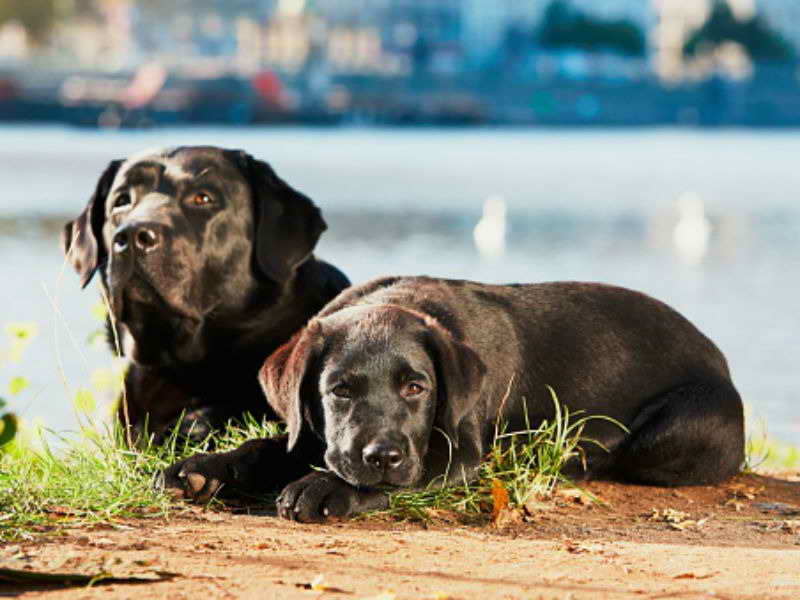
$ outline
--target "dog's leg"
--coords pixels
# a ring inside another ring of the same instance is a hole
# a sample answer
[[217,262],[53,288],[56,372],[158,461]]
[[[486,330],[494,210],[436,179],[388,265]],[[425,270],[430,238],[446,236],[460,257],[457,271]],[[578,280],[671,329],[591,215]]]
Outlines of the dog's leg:
[[721,481],[738,472],[744,459],[744,428],[742,403],[738,393],[728,381],[716,381],[687,384],[672,390],[653,400],[631,424],[631,434],[607,456],[604,466],[590,467],[589,476],[607,477],[632,483],[673,486],[710,484]]
[[319,522],[331,517],[348,517],[365,511],[386,509],[389,503],[389,497],[385,491],[366,488],[356,488],[343,480],[333,473],[314,471],[285,487],[276,501],[278,514],[282,518],[304,522]]
[[286,453],[287,437],[283,436],[278,438],[250,440],[234,450],[225,452],[194,455],[167,468],[162,475],[161,484],[176,496],[199,502],[206,502],[218,493],[226,495],[233,493],[255,493],[281,489],[286,484],[308,473],[310,466],[323,464],[323,452],[320,445],[311,439],[301,439],[291,452]]

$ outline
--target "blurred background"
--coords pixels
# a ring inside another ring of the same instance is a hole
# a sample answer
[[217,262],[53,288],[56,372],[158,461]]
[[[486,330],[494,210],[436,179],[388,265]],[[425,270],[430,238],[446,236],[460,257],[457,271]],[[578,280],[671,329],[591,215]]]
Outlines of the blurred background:
[[88,392],[109,398],[119,371],[102,344],[86,344],[98,327],[96,288],[80,292],[76,275],[64,264],[57,239],[64,222],[80,213],[107,161],[157,145],[211,144],[244,149],[272,163],[278,173],[321,205],[330,227],[320,243],[319,254],[344,270],[356,284],[384,273],[426,274],[496,282],[577,279],[615,283],[645,291],[674,305],[717,342],[729,358],[735,380],[755,421],[765,419],[770,434],[788,443],[800,444],[800,319],[797,314],[800,258],[799,153],[800,97],[800,2],[793,0],[299,0],[0,0],[0,319],[10,338],[37,333],[21,358],[11,339],[0,341],[0,392],[22,418],[62,430],[75,428],[74,403],[85,405]]

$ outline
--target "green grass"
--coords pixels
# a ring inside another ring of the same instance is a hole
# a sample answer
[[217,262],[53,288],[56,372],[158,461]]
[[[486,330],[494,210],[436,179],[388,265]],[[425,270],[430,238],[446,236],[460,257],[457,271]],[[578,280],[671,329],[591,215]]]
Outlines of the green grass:
[[481,465],[477,479],[473,481],[462,480],[460,484],[442,486],[440,481],[435,481],[424,490],[401,492],[391,496],[388,514],[400,518],[427,520],[436,511],[454,512],[468,518],[491,512],[493,504],[492,490],[502,486],[508,496],[508,507],[521,508],[531,500],[548,498],[558,484],[574,485],[563,473],[565,465],[571,460],[582,461],[584,457],[581,445],[598,443],[583,437],[584,428],[589,421],[599,419],[609,421],[624,429],[623,425],[607,417],[584,415],[578,412],[572,414],[559,401],[554,390],[549,388],[555,411],[553,420],[543,422],[533,429],[526,417],[527,429],[516,432],[506,432],[496,426],[493,444],[486,459]]
[[[548,498],[557,485],[574,485],[562,472],[568,460],[582,460],[580,442],[593,443],[583,437],[583,430],[589,420],[598,418],[620,424],[606,417],[583,416],[578,413],[571,414],[560,404],[554,391],[550,390],[555,409],[555,419],[541,423],[536,429],[510,433],[496,433],[494,443],[476,481],[463,481],[458,485],[441,486],[439,482],[434,482],[424,490],[399,492],[391,497],[387,514],[400,518],[426,520],[438,511],[453,512],[467,518],[480,516],[491,512],[493,501],[492,488],[501,485],[508,494],[510,508],[522,508],[530,500]],[[800,448],[770,438],[763,423],[748,436],[744,471],[771,469],[776,470],[800,468]]]
[[762,419],[748,436],[746,444],[746,455],[744,471],[770,470],[788,470],[800,468],[800,449],[796,446],[779,441],[769,436],[765,423]]
[[[167,517],[182,507],[153,483],[160,470],[189,455],[207,450],[212,442],[218,450],[232,449],[248,439],[278,435],[281,428],[273,423],[260,423],[247,417],[241,424],[229,426],[226,432],[195,446],[173,436],[162,447],[148,443],[133,449],[126,445],[121,427],[87,426],[75,435],[67,437],[38,433],[32,440],[23,435],[0,455],[0,541],[28,539],[43,533],[56,533],[68,528],[113,523],[126,518]],[[510,507],[521,507],[530,499],[548,496],[557,484],[567,481],[561,471],[568,460],[581,460],[580,443],[585,425],[592,417],[572,415],[562,407],[553,392],[555,415],[553,420],[521,432],[506,432],[498,428],[493,445],[476,481],[444,486],[431,485],[427,490],[402,492],[392,496],[389,513],[395,517],[427,519],[433,509],[476,515],[490,511],[492,504],[492,486],[499,482],[508,494]]]
[[[66,528],[106,523],[129,517],[165,517],[180,507],[165,492],[154,485],[156,475],[164,468],[189,455],[207,450],[212,445],[219,450],[233,449],[248,439],[277,435],[278,425],[271,423],[260,423],[246,416],[239,424],[231,424],[226,431],[199,444],[190,444],[173,436],[161,447],[147,441],[135,447],[125,437],[115,417],[108,419],[98,417],[98,397],[118,398],[122,390],[126,364],[120,359],[115,359],[110,369],[98,369],[91,373],[91,385],[72,388],[64,378],[65,389],[71,400],[81,431],[71,435],[59,434],[30,426],[17,426],[18,422],[3,396],[10,399],[22,394],[30,384],[25,378],[0,374],[0,454],[0,541],[29,538],[40,533],[53,533]],[[38,329],[35,323],[9,323],[4,326],[5,340],[0,340],[0,369],[20,362],[27,348],[36,339]],[[100,302],[93,309],[99,324],[105,324],[106,305]]]
[[194,453],[205,451],[213,442],[218,450],[232,449],[248,439],[277,435],[278,427],[273,423],[259,423],[247,417],[241,424],[229,426],[225,432],[200,444],[189,444],[173,436],[163,447],[147,443],[133,450],[125,443],[122,428],[117,426],[104,428],[87,427],[74,436],[66,437],[42,433],[24,435],[10,444],[0,455],[0,541],[30,538],[39,533],[53,533],[66,528],[114,522],[125,517],[166,517],[179,506],[165,492],[154,485],[157,473],[174,462]]

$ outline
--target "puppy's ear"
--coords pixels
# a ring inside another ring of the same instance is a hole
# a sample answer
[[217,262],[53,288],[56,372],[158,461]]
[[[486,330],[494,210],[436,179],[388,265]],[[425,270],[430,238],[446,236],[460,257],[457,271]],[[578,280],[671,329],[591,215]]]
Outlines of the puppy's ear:
[[95,190],[82,213],[74,220],[67,223],[64,227],[61,239],[63,252],[80,276],[81,280],[81,286],[85,288],[91,280],[99,265],[106,260],[107,252],[102,237],[102,229],[105,218],[105,200],[115,177],[124,160],[115,160],[110,162],[100,177],[96,185]]
[[286,422],[289,435],[287,451],[291,451],[297,442],[303,421],[303,386],[311,364],[317,359],[321,351],[323,340],[321,326],[318,321],[312,321],[304,329],[297,333],[286,343],[269,356],[259,372],[259,381],[270,405],[281,418]]
[[430,349],[433,354],[437,380],[437,421],[448,436],[454,447],[458,448],[460,423],[469,412],[474,409],[481,395],[486,371],[486,366],[474,350],[467,345],[453,338],[452,334],[433,318],[427,318],[426,322],[429,339]]
[[306,196],[291,187],[277,175],[270,165],[242,151],[233,151],[228,154],[238,166],[249,184],[254,201],[255,243],[254,255],[257,268],[266,276],[279,284],[284,284],[292,277],[294,270],[310,256],[321,234],[327,227],[317,206]]

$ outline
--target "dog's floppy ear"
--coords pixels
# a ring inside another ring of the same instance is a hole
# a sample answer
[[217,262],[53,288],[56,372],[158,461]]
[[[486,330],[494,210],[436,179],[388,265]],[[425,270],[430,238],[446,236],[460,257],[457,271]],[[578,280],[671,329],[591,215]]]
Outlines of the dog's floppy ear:
[[482,392],[486,366],[474,350],[467,345],[455,339],[449,331],[433,318],[427,317],[426,321],[430,350],[433,355],[436,370],[438,398],[437,403],[437,421],[452,442],[453,446],[457,448],[459,443],[459,427],[462,420],[477,404]]
[[303,384],[311,365],[320,354],[323,340],[321,326],[318,321],[312,321],[307,326],[269,356],[259,372],[259,381],[270,405],[286,423],[289,435],[287,450],[291,451],[297,442],[303,422]]
[[85,288],[91,280],[99,265],[105,260],[107,252],[102,237],[102,229],[105,218],[105,200],[115,177],[124,160],[115,160],[110,162],[100,177],[96,185],[95,190],[82,213],[74,220],[67,223],[64,227],[61,238],[63,252],[80,276],[81,280],[81,286]]
[[292,277],[294,270],[310,256],[321,234],[327,227],[318,208],[308,197],[294,189],[279,177],[268,163],[256,159],[242,151],[232,151],[231,156],[250,185],[254,202],[255,234],[255,243],[254,255],[257,268],[270,279],[282,285]]

